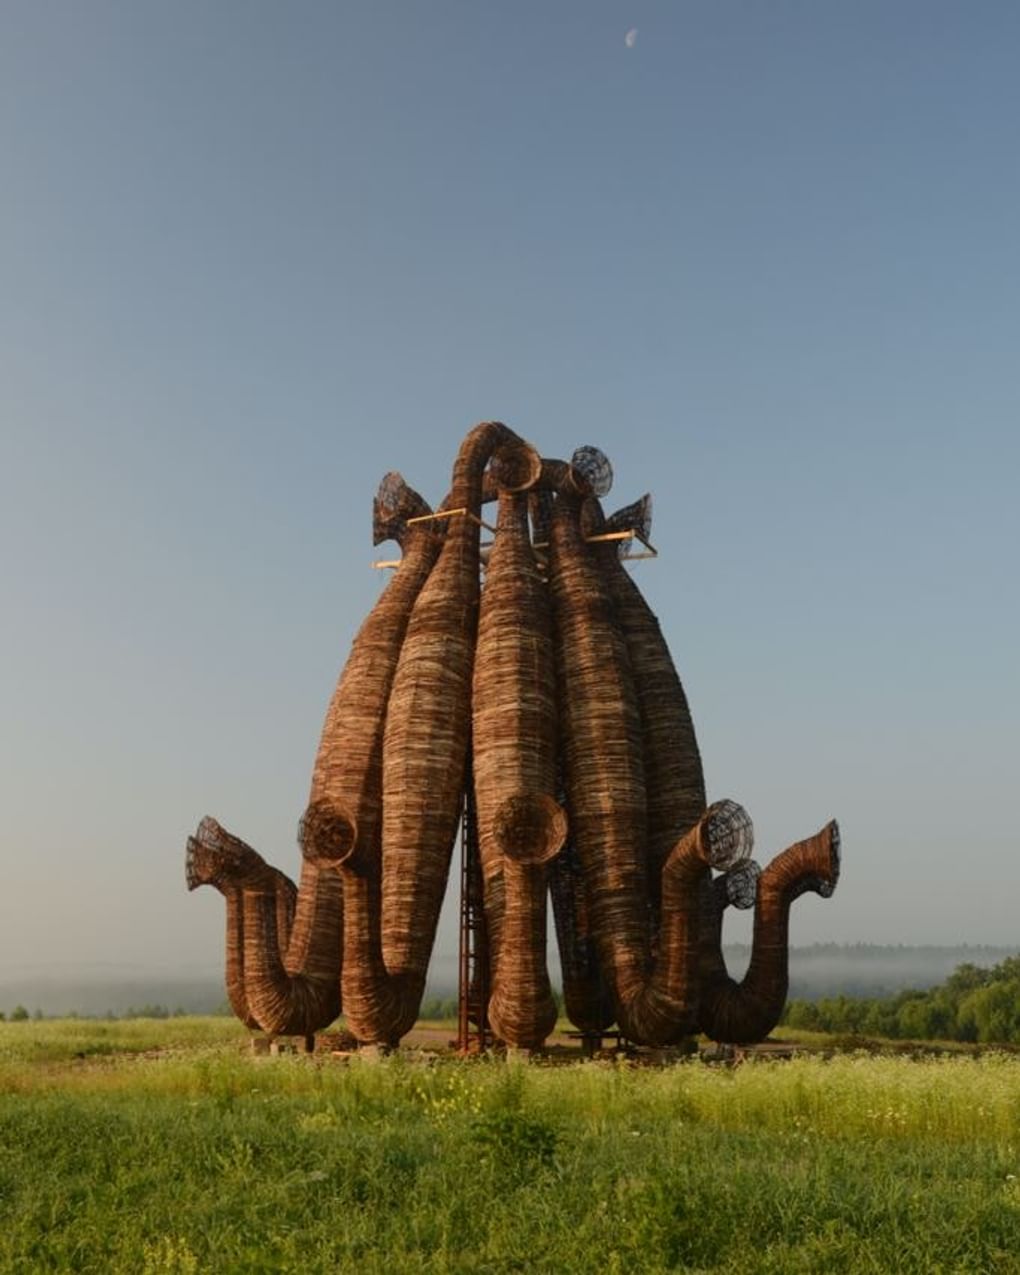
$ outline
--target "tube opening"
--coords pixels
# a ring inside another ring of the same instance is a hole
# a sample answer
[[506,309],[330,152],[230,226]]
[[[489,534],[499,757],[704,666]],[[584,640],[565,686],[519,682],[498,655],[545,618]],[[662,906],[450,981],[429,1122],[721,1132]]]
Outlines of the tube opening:
[[561,806],[549,795],[517,794],[504,799],[493,817],[493,834],[504,855],[518,863],[536,865],[547,863],[559,852],[565,841],[567,829],[567,817]]
[[305,860],[321,867],[338,867],[352,859],[355,850],[357,835],[356,821],[342,806],[313,801],[307,808],[299,823],[298,840]]
[[493,456],[489,467],[490,473],[498,489],[510,493],[527,491],[538,483],[542,472],[542,460],[536,449],[529,444],[521,442],[508,444],[500,448]]

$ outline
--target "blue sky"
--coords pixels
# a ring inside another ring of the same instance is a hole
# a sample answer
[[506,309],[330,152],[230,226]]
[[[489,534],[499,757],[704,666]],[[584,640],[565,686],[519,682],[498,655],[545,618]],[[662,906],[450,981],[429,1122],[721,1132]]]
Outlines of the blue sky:
[[1020,12],[1014,4],[641,2],[89,3],[8,4],[0,18],[0,531],[4,548],[0,757],[3,803],[0,963],[219,968],[223,918],[218,896],[183,892],[183,841],[207,811],[296,874],[295,836],[325,706],[352,635],[381,587],[370,539],[370,500],[381,474],[396,467],[432,501],[441,498],[460,436],[478,419],[502,418],[552,456],[595,442],[616,466],[610,508],[652,490],[659,561],[634,567],[668,637],[695,714],[711,795],[741,799],[755,818],[761,859],[837,815],[844,830],[844,878],[834,899],[796,905],[793,941],[1019,942],[1020,844],[1011,815],[1019,711],[1017,570]]

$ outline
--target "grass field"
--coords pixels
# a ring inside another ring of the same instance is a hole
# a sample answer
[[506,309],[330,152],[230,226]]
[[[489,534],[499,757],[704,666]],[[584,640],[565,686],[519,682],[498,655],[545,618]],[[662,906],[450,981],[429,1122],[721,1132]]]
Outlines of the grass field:
[[374,1064],[251,1056],[241,1027],[230,1020],[175,1019],[113,1023],[67,1021],[0,1024],[0,1270],[22,1272],[520,1271],[935,1272],[1020,1272],[1020,1058],[995,1055],[922,1061],[855,1055],[710,1067],[695,1061],[659,1070],[600,1062],[557,1067],[395,1059]]

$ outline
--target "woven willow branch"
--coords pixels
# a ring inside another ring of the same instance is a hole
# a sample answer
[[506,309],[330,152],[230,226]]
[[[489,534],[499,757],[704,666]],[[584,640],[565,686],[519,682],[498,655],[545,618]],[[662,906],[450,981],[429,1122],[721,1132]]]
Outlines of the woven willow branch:
[[[610,542],[597,545],[595,555],[603,574],[632,670],[641,722],[647,798],[647,867],[654,940],[660,921],[660,883],[662,868],[672,848],[700,818],[707,805],[701,760],[687,699],[657,619],[622,563],[617,545]],[[649,520],[647,497],[604,521],[597,501],[586,502],[584,525],[588,537],[603,531],[635,529],[647,536]]]

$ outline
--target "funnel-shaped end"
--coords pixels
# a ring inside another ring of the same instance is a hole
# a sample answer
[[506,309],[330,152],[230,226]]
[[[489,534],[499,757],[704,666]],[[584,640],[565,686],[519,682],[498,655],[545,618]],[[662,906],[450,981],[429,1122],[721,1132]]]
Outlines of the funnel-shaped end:
[[838,883],[841,866],[841,838],[837,820],[832,820],[817,836],[818,872],[812,877],[807,879],[806,890],[812,891],[825,898],[832,896]]
[[213,883],[216,875],[216,862],[206,844],[206,837],[202,836],[207,825],[216,822],[207,816],[200,824],[194,835],[188,838],[186,846],[186,885],[189,892],[194,890],[201,885]]
[[833,820],[813,836],[786,849],[769,863],[762,875],[762,889],[772,891],[791,901],[809,892],[825,897],[832,896],[838,882],[840,867],[840,836],[837,823]]
[[206,816],[200,823],[194,835],[188,839],[186,851],[186,882],[189,892],[204,884],[210,884],[220,889],[247,882],[267,866],[260,856],[248,845],[228,832],[211,816]]
[[[640,540],[646,542],[650,539],[652,524],[652,510],[653,502],[651,493],[647,493],[638,500],[619,509],[606,519],[604,530],[608,532],[630,531]],[[628,556],[634,541],[622,541],[620,545],[620,556]]]
[[611,490],[613,479],[612,465],[608,458],[599,448],[589,445],[583,445],[575,450],[571,458],[571,469],[583,478],[589,492],[600,499]]
[[373,543],[377,545],[392,539],[402,543],[408,519],[429,514],[431,509],[427,502],[412,488],[408,486],[399,472],[390,471],[382,479],[373,502]]

